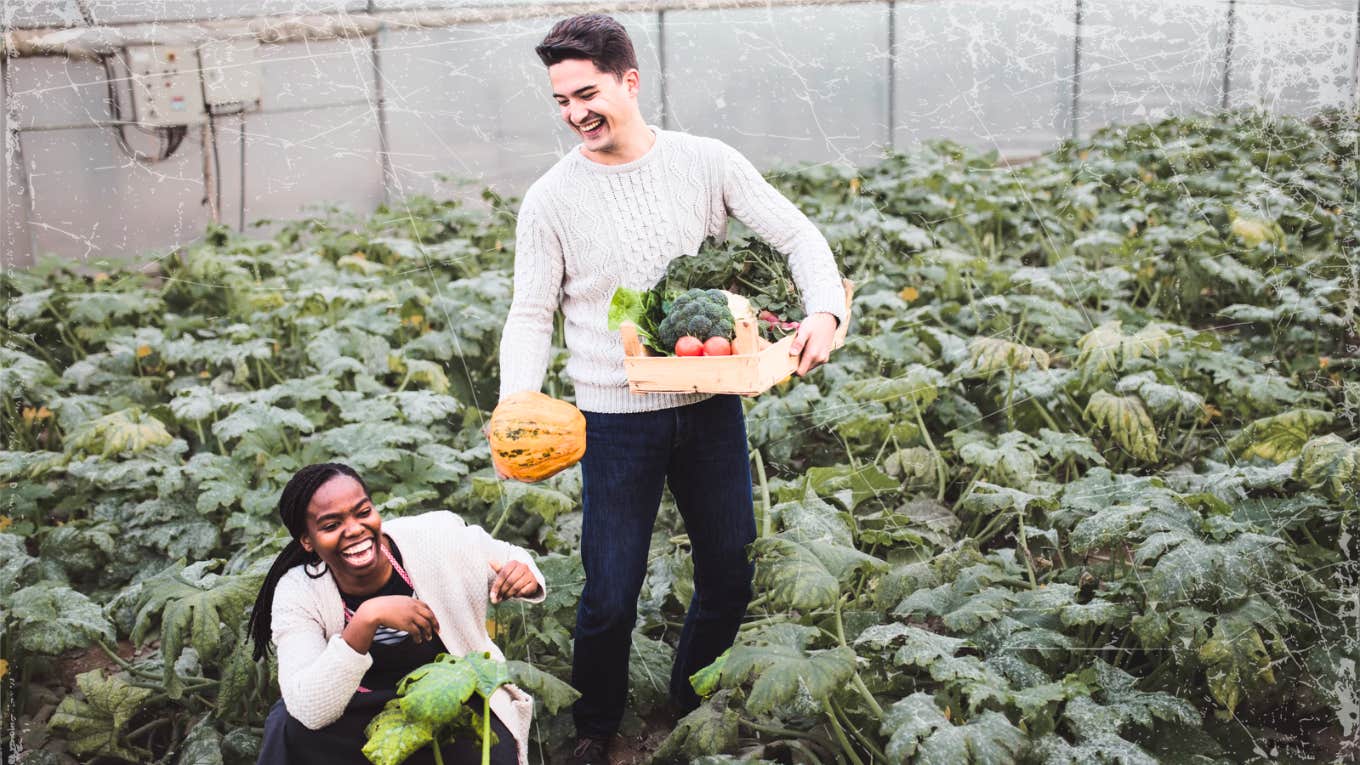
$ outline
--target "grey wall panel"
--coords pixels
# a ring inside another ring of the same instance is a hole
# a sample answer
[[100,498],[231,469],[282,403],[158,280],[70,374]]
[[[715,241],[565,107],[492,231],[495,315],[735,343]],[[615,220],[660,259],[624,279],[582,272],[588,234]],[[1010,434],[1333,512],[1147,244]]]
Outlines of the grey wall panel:
[[1259,106],[1268,110],[1298,115],[1307,114],[1328,107],[1345,105],[1351,97],[1353,60],[1356,28],[1356,3],[1352,0],[1293,0],[1293,2],[1264,4],[1239,2],[1237,6],[1230,94],[1232,106]]
[[[316,212],[321,205],[332,204],[359,214],[369,214],[382,200],[381,169],[378,158],[378,135],[376,114],[370,107],[362,106],[301,112],[249,115],[246,122],[246,221],[262,218],[286,219]],[[229,168],[230,150],[222,159]],[[234,196],[240,191],[230,192],[224,188],[224,196]]]
[[[14,59],[10,64],[13,70],[14,91],[10,95],[11,105],[18,113],[18,124],[23,127],[78,124],[111,119],[107,98],[107,80],[103,67],[93,61],[77,61],[53,57]],[[122,102],[129,109],[126,90],[121,90]]]
[[1070,88],[1072,0],[983,0],[979,1],[897,5],[896,146],[902,151],[927,138],[948,138],[970,146],[1010,153],[1032,153],[1052,146],[1059,138]]
[[[87,6],[96,23],[110,23],[148,21],[196,20],[267,14],[335,12],[345,10],[363,10],[366,6],[365,0],[88,0]],[[83,26],[85,22],[75,0],[6,0],[6,11],[16,26]]]
[[37,255],[55,254],[95,267],[104,262],[123,260],[149,260],[175,246],[200,238],[209,218],[201,202],[203,195],[200,147],[196,130],[191,132],[175,155],[165,162],[148,165],[129,159],[118,150],[111,130],[91,129],[23,133],[20,141],[32,192],[33,213],[28,225]]
[[1176,5],[1151,0],[1084,0],[1083,5],[1079,128],[1083,137],[1104,124],[1152,121],[1172,116],[1206,112],[1219,108],[1227,32],[1227,3],[1216,0],[1184,0]]
[[[393,196],[421,193],[475,198],[486,185],[504,195],[521,197],[528,184],[580,141],[563,122],[552,96],[547,71],[532,50],[552,26],[549,19],[461,28],[385,34],[381,54],[393,165],[397,181]],[[650,122],[659,116],[655,15],[618,15],[634,42],[642,78],[639,107]]]
[[258,55],[262,82],[261,109],[265,111],[360,101],[373,101],[373,75],[370,44],[367,38],[314,43],[296,43],[260,46]]
[[664,23],[667,86],[672,112],[670,124],[677,130],[720,138],[744,153],[759,166],[817,162],[865,163],[880,157],[887,140],[886,95],[886,5],[667,12]]
[[26,27],[49,26],[79,26],[85,24],[74,0],[4,0],[0,5],[0,21],[5,26]]

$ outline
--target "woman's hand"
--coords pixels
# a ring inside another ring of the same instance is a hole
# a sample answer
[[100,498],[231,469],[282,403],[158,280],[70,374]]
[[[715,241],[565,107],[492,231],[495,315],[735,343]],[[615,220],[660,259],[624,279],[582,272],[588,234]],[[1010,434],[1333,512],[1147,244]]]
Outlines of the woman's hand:
[[501,564],[490,560],[491,569],[497,574],[491,585],[489,596],[493,604],[513,597],[533,597],[539,590],[539,585],[530,568],[522,562],[514,560]]
[[433,612],[426,603],[409,596],[393,595],[368,599],[362,604],[341,636],[356,652],[365,653],[369,650],[373,636],[380,625],[409,633],[416,643],[422,643],[433,639],[439,631],[439,625]]

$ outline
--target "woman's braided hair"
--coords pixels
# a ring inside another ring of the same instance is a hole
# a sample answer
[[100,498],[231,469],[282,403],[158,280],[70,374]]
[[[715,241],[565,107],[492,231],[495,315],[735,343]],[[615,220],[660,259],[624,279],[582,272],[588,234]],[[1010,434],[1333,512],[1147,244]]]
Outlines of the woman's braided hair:
[[[265,656],[272,638],[272,606],[278,581],[294,566],[321,563],[316,551],[309,553],[303,549],[299,540],[307,532],[307,509],[316,491],[328,481],[338,475],[345,475],[357,481],[368,495],[368,487],[354,469],[342,463],[319,463],[303,467],[292,476],[282,491],[278,505],[279,515],[292,538],[275,559],[262,585],[252,610],[247,630],[254,643],[254,659],[259,660]],[[310,578],[319,578],[329,573],[324,567],[317,575],[304,568]]]

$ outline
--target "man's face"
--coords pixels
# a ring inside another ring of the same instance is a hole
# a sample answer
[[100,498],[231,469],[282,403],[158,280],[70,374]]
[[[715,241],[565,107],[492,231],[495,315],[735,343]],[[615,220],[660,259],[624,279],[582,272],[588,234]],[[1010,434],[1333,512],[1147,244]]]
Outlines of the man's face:
[[597,69],[592,61],[584,59],[566,59],[548,68],[554,98],[559,105],[563,120],[582,138],[586,152],[605,154],[618,150],[618,137],[633,126],[640,117],[637,105],[638,74],[636,69],[631,69],[620,79]]

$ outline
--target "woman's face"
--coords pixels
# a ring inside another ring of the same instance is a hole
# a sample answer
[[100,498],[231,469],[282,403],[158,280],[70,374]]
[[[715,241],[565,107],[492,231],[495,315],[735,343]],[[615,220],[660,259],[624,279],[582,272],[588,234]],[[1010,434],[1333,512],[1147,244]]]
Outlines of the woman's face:
[[383,572],[390,565],[385,556],[380,554],[378,544],[381,539],[381,519],[360,483],[347,475],[336,475],[316,489],[307,509],[307,532],[299,541],[307,552],[315,551],[342,583],[361,582]]

